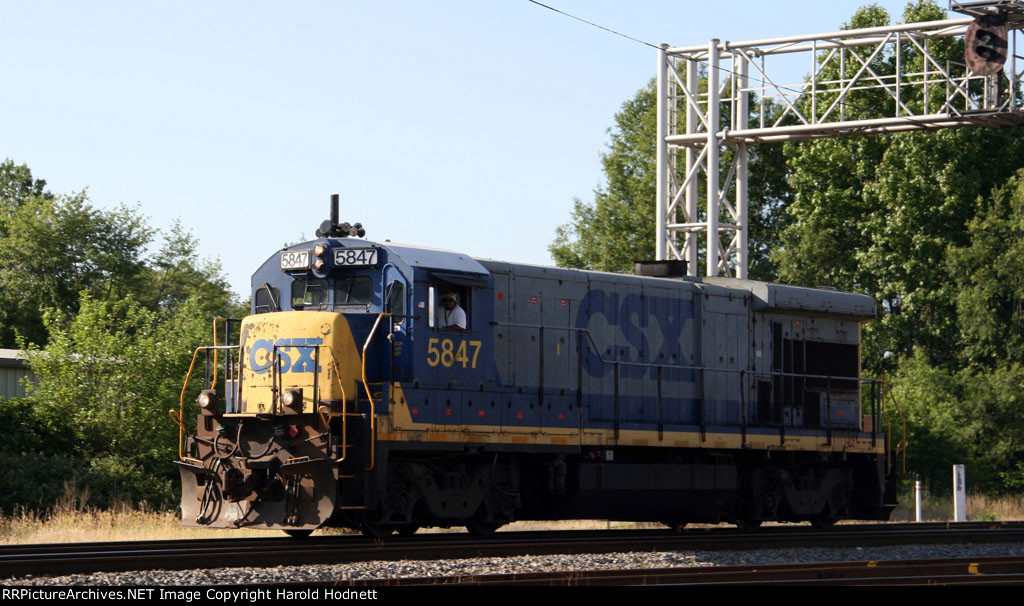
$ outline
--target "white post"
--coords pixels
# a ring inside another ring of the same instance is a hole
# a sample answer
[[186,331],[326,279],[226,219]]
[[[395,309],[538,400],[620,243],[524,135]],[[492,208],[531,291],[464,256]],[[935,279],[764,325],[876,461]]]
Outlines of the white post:
[[953,465],[954,512],[954,522],[963,522],[967,521],[966,508],[965,476],[964,465]]
[[720,127],[720,111],[719,70],[720,66],[719,39],[711,39],[708,46],[708,104],[707,111],[708,125],[706,158],[707,164],[707,211],[706,224],[707,228],[706,275],[712,277],[719,275],[719,216],[720,212],[719,195],[720,148],[717,134]]
[[915,486],[915,522],[922,522],[922,484],[919,473],[916,477]]
[[[748,185],[749,179],[749,152],[747,143],[737,144],[736,199],[736,207],[739,231],[736,270],[736,277],[742,279],[748,279],[749,259],[748,247],[749,213],[748,207],[749,203]],[[737,68],[738,73],[737,86],[739,90],[734,92],[738,97],[739,102],[734,119],[737,128],[744,129],[748,127],[749,115],[748,68],[748,63],[745,56],[737,55],[738,62]]]
[[[698,61],[689,58],[686,62],[687,68],[687,88],[692,96],[686,104],[686,131],[688,135],[696,134],[699,130],[700,117],[696,106],[699,100],[699,78]],[[698,265],[699,261],[698,250],[699,245],[698,234],[691,228],[685,234],[685,259],[687,263],[687,272],[689,276],[698,277]],[[696,173],[689,181],[685,194],[686,222],[692,225],[698,222],[699,189]],[[687,146],[685,151],[687,175],[691,174],[698,157],[697,150],[692,146]]]
[[668,45],[663,43],[659,47],[657,55],[658,60],[657,79],[657,95],[656,108],[657,116],[656,135],[657,139],[656,158],[656,251],[655,258],[660,261],[667,259],[667,188],[669,175],[667,170],[668,158],[668,146],[666,140],[668,129],[667,84],[666,77],[666,49]]

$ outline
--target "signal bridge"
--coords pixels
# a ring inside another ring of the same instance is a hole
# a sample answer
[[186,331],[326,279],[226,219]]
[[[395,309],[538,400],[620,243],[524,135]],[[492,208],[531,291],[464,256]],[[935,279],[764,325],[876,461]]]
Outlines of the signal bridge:
[[[657,89],[657,260],[686,260],[689,275],[698,276],[699,235],[705,235],[706,276],[729,275],[746,279],[748,262],[748,191],[750,146],[764,143],[973,126],[1014,126],[1024,123],[1021,74],[1024,58],[1017,54],[1018,31],[1024,27],[1024,1],[998,0],[985,2],[950,2],[950,9],[968,16],[962,18],[741,42],[710,40],[707,45],[683,47],[661,46],[658,52]],[[786,84],[776,75],[783,56],[804,56],[810,73],[803,82]],[[729,166],[723,166],[722,147],[733,146],[736,151]],[[886,113],[877,115],[879,96],[886,101]],[[680,151],[685,169],[679,170]]]

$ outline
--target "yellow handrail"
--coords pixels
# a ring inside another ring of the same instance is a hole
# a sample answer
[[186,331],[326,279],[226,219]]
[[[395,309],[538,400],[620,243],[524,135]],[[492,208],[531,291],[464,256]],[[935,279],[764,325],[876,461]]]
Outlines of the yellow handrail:
[[179,411],[175,420],[173,409],[169,410],[172,419],[179,427],[179,459],[184,459],[183,450],[184,436],[186,429],[184,423],[184,400],[190,378],[200,351],[207,348],[201,347],[195,350],[189,369],[186,376],[180,396]]
[[[906,474],[906,453],[909,445],[906,438],[906,421],[895,397],[891,384],[883,380],[883,387],[887,390],[899,416],[902,427],[902,438],[896,445],[895,451],[898,455],[902,455],[902,466],[901,474]],[[891,428],[891,421],[886,413],[884,393],[883,392],[882,403],[882,411],[886,421],[887,428]],[[887,441],[889,441],[891,432],[886,431]]]
[[375,409],[371,391],[368,385],[366,374],[366,351],[380,324],[382,318],[391,316],[391,313],[382,312],[378,316],[369,335],[362,349],[361,356],[361,362],[362,380],[370,405],[370,425],[371,443],[370,447],[371,459],[370,466],[366,468],[366,472],[372,470],[375,465],[376,420]]
[[198,356],[201,351],[205,351],[213,349],[215,357],[218,350],[216,344],[212,347],[208,346],[202,346],[195,349],[192,360],[184,381],[180,396],[179,406],[179,410],[176,415],[173,409],[169,410],[172,421],[179,426],[179,459],[183,458],[183,450],[184,436],[186,429],[184,422],[184,399]]
[[179,460],[183,460],[183,435],[186,431],[184,424],[179,412],[171,409],[168,412],[171,419],[179,428]]

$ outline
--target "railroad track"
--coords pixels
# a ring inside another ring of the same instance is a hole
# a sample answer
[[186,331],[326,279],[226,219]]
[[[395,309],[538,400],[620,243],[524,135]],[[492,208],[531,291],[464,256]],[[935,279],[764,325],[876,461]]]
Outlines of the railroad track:
[[349,535],[305,538],[207,539],[170,541],[122,542],[0,546],[0,578],[30,575],[55,575],[136,570],[209,568],[351,563],[378,560],[413,560],[469,558],[473,557],[690,550],[745,550],[763,547],[778,548],[876,546],[914,544],[1024,542],[1024,523],[994,523],[845,525],[821,532],[806,526],[783,526],[763,528],[754,532],[730,528],[695,529],[680,533],[664,530],[620,531],[564,531],[504,532],[485,539],[462,533],[421,534],[410,537],[375,540]]
[[1013,557],[1000,558],[919,560],[712,567],[553,572],[445,577],[401,578],[382,580],[352,580],[310,584],[311,586],[394,587],[450,585],[487,586],[529,585],[534,586],[712,585],[941,585],[1024,585],[1024,558]]

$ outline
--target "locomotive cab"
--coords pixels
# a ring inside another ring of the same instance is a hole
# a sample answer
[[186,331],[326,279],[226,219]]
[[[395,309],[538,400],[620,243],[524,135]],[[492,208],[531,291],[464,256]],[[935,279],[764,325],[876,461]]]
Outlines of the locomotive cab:
[[[238,344],[202,348],[213,354],[213,377],[207,376],[207,406],[201,406],[196,432],[184,443],[178,464],[183,485],[183,523],[191,526],[280,528],[298,534],[328,523],[360,527],[367,483],[374,481],[378,416],[388,414],[392,386],[407,381],[458,385],[453,369],[470,368],[482,380],[491,357],[482,352],[482,335],[491,328],[479,291],[489,285],[476,261],[441,262],[452,254],[346,237],[324,237],[288,247],[268,259],[253,275],[251,315],[237,323]],[[455,335],[442,330],[440,298],[454,292],[467,314],[467,329]],[[424,337],[414,344],[412,338],[417,332]]]

